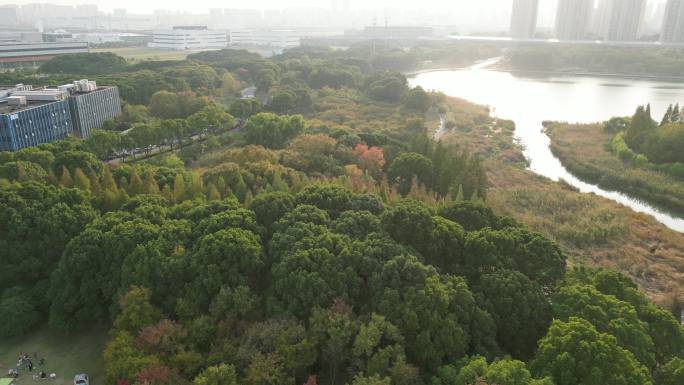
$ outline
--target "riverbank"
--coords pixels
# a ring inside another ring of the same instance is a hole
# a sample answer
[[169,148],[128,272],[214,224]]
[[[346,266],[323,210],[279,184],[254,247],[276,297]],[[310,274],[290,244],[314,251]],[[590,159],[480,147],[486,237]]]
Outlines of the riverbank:
[[539,46],[523,45],[511,48],[506,52],[506,59],[499,63],[502,69],[511,72],[520,74],[543,73],[553,76],[587,76],[609,78],[651,80],[670,82],[680,82],[684,81],[681,69],[684,64],[684,47],[664,46],[657,46],[621,47],[608,44],[584,45],[572,44]]
[[[669,229],[648,215],[640,214],[627,207],[593,194],[583,194],[566,184],[554,182],[529,171],[520,146],[514,141],[513,122],[491,118],[470,130],[456,128],[448,130],[442,135],[442,140],[460,143],[481,156],[488,171],[489,185],[487,204],[499,214],[510,216],[557,242],[570,259],[571,265],[579,263],[619,270],[633,278],[653,300],[663,302],[673,293],[684,288],[684,235]],[[455,98],[445,98],[444,103],[448,120],[450,115],[459,113],[468,102]],[[480,107],[481,114],[489,110],[485,107]]]
[[491,70],[505,72],[509,72],[515,76],[522,77],[538,78],[559,77],[591,77],[606,78],[638,80],[666,82],[684,83],[684,76],[664,75],[655,75],[645,74],[600,72],[588,71],[566,70],[526,70],[517,68],[504,61],[489,68]]
[[439,66],[423,65],[420,69],[416,69],[411,71],[406,71],[402,73],[408,77],[414,77],[419,75],[433,72],[450,71],[455,71],[471,69],[485,69],[494,68],[495,66],[503,57],[495,57],[493,58],[488,58],[469,63],[468,65],[462,66],[446,66],[448,67]]
[[604,189],[619,191],[669,212],[676,216],[684,217],[684,182],[666,174],[656,171],[626,164],[610,152],[605,150],[604,145],[612,140],[613,134],[604,132],[601,124],[582,124],[550,123],[547,127],[546,131],[551,140],[550,147],[553,153],[571,173]]

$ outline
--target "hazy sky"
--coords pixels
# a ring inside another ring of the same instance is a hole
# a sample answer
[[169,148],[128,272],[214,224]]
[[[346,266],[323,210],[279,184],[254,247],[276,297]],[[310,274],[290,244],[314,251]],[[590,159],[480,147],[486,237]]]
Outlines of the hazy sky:
[[[291,7],[310,6],[330,9],[334,0],[193,0],[66,0],[0,0],[0,5],[6,4],[51,3],[63,5],[92,4],[97,4],[101,10],[110,11],[114,8],[126,8],[132,13],[148,13],[155,9],[163,9],[176,10],[193,13],[207,13],[208,8],[238,8],[271,9]],[[442,10],[452,12],[463,8],[495,7],[503,9],[510,9],[512,0],[375,0],[350,0],[352,9],[379,9],[387,7],[407,9],[419,9]],[[548,12],[558,0],[541,0],[543,12]],[[343,0],[336,0],[338,7],[342,7]],[[662,2],[667,0],[648,0],[652,2]]]
[[[96,4],[102,9],[108,11],[114,8],[126,8],[133,12],[148,12],[155,9],[167,9],[180,10],[195,13],[205,13],[208,8],[244,8],[269,9],[306,6],[311,6],[330,9],[334,0],[196,0],[114,0],[21,0],[0,0],[0,4],[7,3],[22,4],[43,2],[66,5],[73,5],[86,3]],[[511,6],[512,0],[375,0],[350,0],[351,8],[356,9],[376,9],[388,7],[407,9],[433,9],[452,10],[463,7],[471,7],[494,6],[506,8]],[[337,0],[338,7],[342,7],[343,0]],[[543,2],[558,0],[541,0]]]

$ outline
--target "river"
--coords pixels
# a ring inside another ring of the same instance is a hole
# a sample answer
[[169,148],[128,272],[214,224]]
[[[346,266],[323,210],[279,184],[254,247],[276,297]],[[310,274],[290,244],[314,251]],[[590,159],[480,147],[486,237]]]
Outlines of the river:
[[411,86],[420,86],[427,90],[438,90],[448,95],[465,99],[475,103],[489,106],[494,116],[515,121],[516,127],[515,136],[524,147],[524,153],[530,163],[530,169],[536,173],[556,181],[562,179],[585,193],[593,193],[618,202],[639,212],[648,214],[674,231],[684,232],[684,219],[672,215],[620,192],[605,190],[583,181],[572,175],[550,151],[550,138],[543,132],[542,122],[548,120],[575,123],[589,123],[603,121],[615,116],[628,116],[633,114],[637,106],[650,103],[655,120],[660,120],[670,103],[684,102],[684,84],[653,81],[613,78],[562,76],[546,77],[518,77],[508,72],[485,69],[497,59],[493,59],[470,68],[458,70],[444,70],[420,73],[409,78]]

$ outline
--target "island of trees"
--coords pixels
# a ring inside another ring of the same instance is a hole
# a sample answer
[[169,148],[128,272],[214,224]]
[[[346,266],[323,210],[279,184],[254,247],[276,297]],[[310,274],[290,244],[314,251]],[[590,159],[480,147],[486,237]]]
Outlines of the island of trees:
[[660,122],[653,120],[649,106],[640,106],[633,117],[626,118],[614,117],[602,125],[570,125],[559,123],[551,123],[547,129],[552,139],[552,150],[572,172],[605,188],[621,191],[658,206],[677,215],[684,215],[684,158],[681,149],[684,144],[684,126],[679,105],[670,105]]

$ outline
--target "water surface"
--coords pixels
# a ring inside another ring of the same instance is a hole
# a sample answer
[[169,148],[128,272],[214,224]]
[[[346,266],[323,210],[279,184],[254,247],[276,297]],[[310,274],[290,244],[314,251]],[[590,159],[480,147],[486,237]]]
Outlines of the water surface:
[[510,73],[484,69],[491,61],[468,69],[428,72],[415,75],[409,79],[412,86],[421,86],[428,90],[436,90],[480,104],[488,105],[496,116],[516,122],[516,137],[524,147],[524,154],[530,160],[530,170],[555,181],[564,180],[585,193],[593,193],[613,200],[640,212],[649,214],[673,230],[684,232],[684,219],[672,215],[622,193],[604,190],[595,185],[583,182],[567,171],[549,149],[550,139],[542,130],[542,122],[546,120],[561,121],[572,123],[589,123],[603,121],[615,116],[628,116],[633,114],[637,106],[650,103],[654,119],[659,121],[669,104],[684,102],[684,84],[630,79],[567,76],[541,78],[517,77]]

